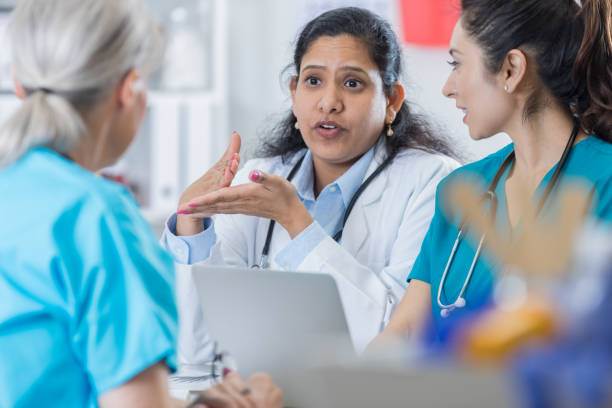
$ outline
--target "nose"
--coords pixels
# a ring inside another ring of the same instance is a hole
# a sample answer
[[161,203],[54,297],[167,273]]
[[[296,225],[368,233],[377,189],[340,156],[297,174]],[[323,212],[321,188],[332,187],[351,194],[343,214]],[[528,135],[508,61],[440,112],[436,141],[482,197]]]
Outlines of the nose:
[[452,77],[452,72],[447,79],[442,89],[442,92],[445,97],[450,98],[455,98],[456,96],[456,88],[454,79]]
[[319,101],[318,106],[319,111],[324,113],[341,112],[343,109],[342,93],[336,86],[330,84],[322,89],[321,97]]

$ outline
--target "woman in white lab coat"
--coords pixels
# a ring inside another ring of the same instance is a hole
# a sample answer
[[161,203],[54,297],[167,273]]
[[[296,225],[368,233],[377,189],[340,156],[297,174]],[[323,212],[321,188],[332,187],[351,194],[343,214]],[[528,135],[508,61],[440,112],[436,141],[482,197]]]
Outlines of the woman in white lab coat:
[[[437,183],[458,165],[444,139],[437,138],[422,119],[409,110],[399,78],[401,71],[401,49],[389,24],[369,11],[357,8],[343,8],[324,13],[309,23],[299,36],[294,55],[295,74],[290,84],[293,109],[285,120],[276,127],[274,136],[263,148],[263,158],[250,161],[238,172],[240,137],[234,133],[227,152],[217,165],[183,192],[176,215],[170,216],[162,241],[180,264],[206,263],[328,273],[336,279],[355,348],[360,351],[382,329],[406,288],[406,281],[434,211],[434,199]],[[181,330],[179,342],[179,357],[183,363],[197,363],[208,358],[205,331],[189,269],[179,269],[177,278]],[[270,229],[271,220],[275,220],[268,249],[264,249]]]

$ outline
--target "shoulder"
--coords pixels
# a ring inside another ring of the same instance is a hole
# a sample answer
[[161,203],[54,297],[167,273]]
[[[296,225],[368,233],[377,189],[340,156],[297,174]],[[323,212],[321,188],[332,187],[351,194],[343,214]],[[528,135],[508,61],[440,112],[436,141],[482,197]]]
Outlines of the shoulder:
[[13,190],[12,201],[16,204],[24,200],[26,194],[39,203],[46,203],[42,209],[47,217],[53,212],[65,212],[81,207],[85,207],[101,211],[127,205],[132,206],[136,205],[128,192],[120,185],[95,174],[66,159],[53,151],[46,149],[34,149],[25,155],[16,163],[2,172],[6,183],[1,183]]
[[513,150],[513,144],[509,144],[493,153],[481,159],[457,168],[453,171],[441,182],[440,187],[442,187],[453,180],[460,178],[470,178],[480,183],[487,183],[491,181],[503,162]]
[[406,149],[398,154],[392,161],[387,170],[389,181],[392,185],[396,185],[401,186],[403,190],[420,190],[432,185],[436,185],[445,177],[460,165],[457,161],[441,154],[432,153],[416,149]]
[[606,156],[612,156],[612,142],[607,141],[602,138],[595,135],[592,135],[585,140],[585,141],[590,149],[593,149],[602,154]]
[[397,168],[402,168],[409,169],[414,172],[421,172],[444,171],[449,173],[460,166],[460,163],[454,159],[438,153],[433,153],[417,149],[407,149],[397,154],[392,163],[392,167]]
[[591,136],[577,143],[572,150],[569,157],[564,174],[568,179],[583,179],[593,184],[603,193],[609,196],[611,192],[612,174],[612,144],[595,136]]
[[28,250],[30,243],[35,243],[39,256],[31,261],[39,264],[50,257],[58,257],[68,264],[73,265],[69,270],[85,270],[90,266],[110,261],[109,253],[115,256],[149,255],[155,239],[147,222],[143,219],[135,202],[130,193],[118,184],[107,180],[48,150],[29,153],[11,168],[3,170],[0,175],[0,195],[4,194],[5,187],[13,191],[0,201],[0,212],[18,215],[11,218],[5,229],[6,234],[14,238],[3,247],[9,246],[18,251]]
[[612,174],[612,167],[610,164],[610,159],[612,159],[612,143],[606,141],[596,136],[591,136],[586,139],[578,143],[574,148],[570,157],[570,161],[576,160],[576,167],[584,171],[589,171],[589,169],[599,176],[610,177]]
[[612,144],[598,137],[591,136],[575,146],[569,161],[568,169],[571,169],[567,179],[582,182],[586,179],[588,183],[593,185],[596,195],[596,204],[594,211],[597,218],[603,219],[608,221],[612,220],[612,164]]
[[458,168],[450,176],[464,174],[479,174],[485,177],[490,174],[492,176],[499,168],[499,167],[512,151],[513,151],[514,147],[512,143],[510,143],[497,151],[479,160],[469,163]]

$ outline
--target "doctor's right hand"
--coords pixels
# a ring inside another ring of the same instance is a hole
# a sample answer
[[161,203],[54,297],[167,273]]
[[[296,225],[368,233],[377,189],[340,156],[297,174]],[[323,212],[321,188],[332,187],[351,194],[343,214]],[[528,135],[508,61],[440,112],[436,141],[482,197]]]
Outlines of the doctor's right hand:
[[[239,153],[241,145],[241,140],[240,135],[233,131],[228,148],[218,162],[201,177],[191,184],[182,194],[178,203],[178,207],[187,203],[196,197],[198,197],[230,185],[238,169],[240,161],[240,157]],[[183,211],[177,213],[176,235],[196,235],[204,230],[202,214],[195,216]],[[209,216],[213,214],[208,214],[204,216]]]
[[269,375],[261,373],[255,374],[246,381],[243,381],[239,374],[232,371],[229,375],[225,376],[222,382],[200,393],[199,398],[187,408],[282,408],[282,391]]

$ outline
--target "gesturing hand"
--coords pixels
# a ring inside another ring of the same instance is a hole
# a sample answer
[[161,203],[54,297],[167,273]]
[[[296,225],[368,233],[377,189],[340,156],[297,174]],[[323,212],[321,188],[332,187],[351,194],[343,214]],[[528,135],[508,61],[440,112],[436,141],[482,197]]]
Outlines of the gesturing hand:
[[183,193],[179,201],[179,209],[176,229],[177,235],[193,235],[203,231],[202,217],[198,217],[194,215],[187,216],[188,211],[181,211],[185,204],[194,198],[230,185],[238,169],[240,161],[239,153],[241,145],[241,139],[238,133],[233,132],[228,148],[219,161],[201,177],[190,185]]
[[248,178],[254,183],[245,184],[210,192],[199,197],[194,198],[179,207],[180,211],[190,212],[193,217],[200,219],[215,214],[242,214],[256,216],[275,220],[284,227],[292,239],[314,221],[297,195],[295,186],[282,177],[265,173],[259,170],[252,170]]
[[255,374],[245,382],[241,378],[238,373],[232,372],[225,377],[222,383],[218,384],[211,388],[202,392],[198,400],[189,406],[195,408],[244,408],[248,407],[255,408],[278,408],[282,407],[282,391],[274,382],[270,376],[261,373]]

